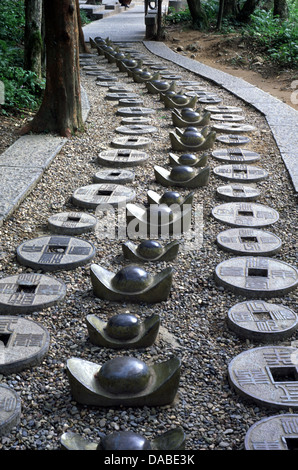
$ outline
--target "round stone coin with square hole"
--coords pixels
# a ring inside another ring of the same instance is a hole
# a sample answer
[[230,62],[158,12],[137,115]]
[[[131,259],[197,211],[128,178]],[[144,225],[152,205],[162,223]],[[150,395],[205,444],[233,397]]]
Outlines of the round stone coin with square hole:
[[206,110],[212,113],[235,113],[242,112],[242,108],[234,106],[223,106],[225,105],[214,106],[210,105],[212,106],[206,106],[205,109]]
[[243,202],[248,201],[248,202],[256,200],[260,195],[260,190],[256,188],[249,186],[245,184],[237,184],[233,184],[221,186],[216,189],[216,192],[219,198],[228,201],[239,202]]
[[175,74],[161,73],[162,78],[166,80],[173,80],[171,81],[179,80],[183,77],[180,75]]
[[298,414],[290,413],[281,414],[264,418],[257,422],[249,428],[245,436],[244,445],[245,450],[262,451],[272,451],[293,450],[297,450],[298,434]]
[[48,275],[33,273],[25,273],[6,277],[0,279],[0,314],[23,314],[30,313],[42,310],[56,304],[60,301],[63,300],[66,294],[66,287],[63,282]]
[[47,353],[49,348],[50,338],[48,331],[40,324],[34,321],[26,319],[22,317],[10,316],[2,316],[0,322],[0,373],[6,375],[16,373],[33,366],[40,364]]
[[130,125],[120,126],[116,128],[116,132],[121,134],[132,135],[139,135],[152,134],[156,132],[157,132],[157,128],[154,126],[139,124],[132,124]]
[[72,269],[87,264],[95,256],[96,250],[94,246],[90,242],[73,237],[61,235],[40,237],[23,242],[17,249],[17,259],[20,264],[39,270],[48,271],[64,270]]
[[0,436],[4,436],[8,435],[13,428],[19,424],[21,416],[21,400],[19,395],[11,388],[4,384],[0,384],[0,401],[1,405],[0,410]]
[[140,116],[137,116],[133,117],[122,118],[121,123],[122,125],[141,124],[146,124],[146,125],[150,124],[151,120],[151,118],[144,117]]
[[97,80],[96,85],[103,87],[110,87],[112,85],[117,85],[117,81],[109,82],[111,81],[98,81]]
[[104,151],[100,153],[97,159],[98,163],[110,167],[128,167],[139,166],[144,165],[147,161],[150,156],[146,153],[141,151],[130,149],[117,149],[119,150]]
[[115,139],[111,142],[111,146],[118,149],[122,148],[127,149],[138,149],[147,148],[152,144],[152,140],[150,138],[144,137],[139,137],[129,136],[127,137],[120,137]]
[[211,156],[218,160],[229,163],[254,163],[260,159],[260,154],[253,151],[248,150],[239,148],[231,148],[225,149],[214,150]]
[[248,182],[248,183],[261,181],[268,177],[268,172],[261,168],[255,166],[243,164],[229,164],[225,165],[218,166],[213,169],[214,174],[224,180],[239,182]]
[[234,133],[251,132],[256,130],[257,129],[253,126],[248,124],[235,124],[231,122],[232,123],[213,124],[212,126],[213,130],[218,131],[229,133],[231,132]]
[[125,204],[134,200],[136,195],[133,189],[122,185],[112,184],[92,184],[77,189],[73,194],[72,199],[74,204],[82,207],[86,207],[92,209],[96,209],[100,205],[110,206],[109,205],[116,207]]
[[178,86],[186,87],[191,86],[204,86],[204,84],[200,82],[196,81],[188,80],[179,80],[177,83]]
[[273,233],[266,231],[256,229],[244,228],[234,228],[219,233],[217,237],[217,244],[225,250],[235,254],[246,255],[252,255],[256,256],[260,255],[265,256],[272,256],[280,251],[282,244],[281,239]]
[[247,136],[243,136],[231,134],[227,135],[220,135],[216,137],[216,140],[222,143],[224,143],[230,145],[243,145],[250,142],[252,140]]
[[282,346],[262,346],[264,347],[253,348],[241,353],[231,360],[228,367],[228,378],[231,385],[236,391],[240,395],[253,402],[266,407],[278,409],[292,409],[297,410],[298,406],[297,395],[298,391],[297,368],[298,363],[297,358],[297,349],[292,347]]
[[123,99],[119,99],[118,104],[123,107],[142,107],[143,105],[143,100],[140,98],[121,98]]
[[93,181],[96,183],[102,184],[106,183],[119,184],[124,184],[132,182],[134,180],[135,176],[134,172],[128,170],[118,169],[113,169],[109,170],[102,170],[96,173],[93,177]]
[[246,202],[233,202],[222,204],[213,208],[212,213],[217,220],[232,226],[241,227],[247,227],[258,228],[273,224],[279,219],[279,215],[277,211],[262,204]]
[[222,101],[222,99],[216,96],[210,95],[205,95],[207,96],[203,96],[199,97],[198,101],[201,103],[212,103],[216,104],[217,103],[221,103]]
[[118,80],[118,78],[117,77],[112,75],[99,73],[89,72],[89,74],[97,75],[96,76],[96,82],[117,82]]
[[104,98],[110,101],[118,101],[121,99],[133,99],[138,97],[139,96],[135,93],[123,92],[120,92],[116,93],[107,93]]
[[128,88],[124,85],[120,85],[120,84],[117,86],[109,86],[109,88],[108,92],[111,93],[117,93],[115,94],[122,93],[133,93],[133,90],[130,88]]
[[221,113],[223,114],[217,113],[219,114],[213,114],[211,115],[211,119],[218,121],[222,121],[237,122],[243,121],[246,118],[243,116],[238,114]]
[[296,330],[298,326],[298,315],[290,309],[280,304],[274,304],[259,300],[252,300],[250,301],[240,302],[229,309],[227,317],[227,323],[230,329],[240,336],[246,338],[256,341],[267,342],[283,340],[293,334]]
[[48,220],[48,226],[50,230],[56,233],[61,234],[72,235],[76,235],[80,234],[94,230],[97,222],[97,218],[93,215],[81,212],[65,212],[51,215]]
[[236,293],[250,297],[269,297],[276,297],[283,295],[296,289],[298,281],[298,273],[296,268],[286,263],[272,258],[262,257],[243,256],[228,259],[220,263],[215,270],[215,279],[218,284],[226,287]]
[[126,117],[130,117],[147,116],[156,113],[156,110],[152,108],[136,106],[130,106],[132,107],[128,107],[118,108],[116,115],[117,114]]

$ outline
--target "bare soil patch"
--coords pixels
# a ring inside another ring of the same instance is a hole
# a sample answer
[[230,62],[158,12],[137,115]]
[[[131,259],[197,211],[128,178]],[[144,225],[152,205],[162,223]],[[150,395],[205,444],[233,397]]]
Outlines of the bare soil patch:
[[254,50],[251,46],[248,41],[243,39],[242,36],[234,33],[228,34],[219,34],[186,29],[179,25],[168,25],[166,28],[166,37],[164,41],[167,46],[176,52],[180,53],[202,63],[230,74],[243,79],[284,102],[298,111],[298,105],[291,100],[291,96],[294,90],[291,86],[294,80],[298,80],[298,70],[292,69],[280,70],[276,66],[270,65],[266,62],[262,51]]

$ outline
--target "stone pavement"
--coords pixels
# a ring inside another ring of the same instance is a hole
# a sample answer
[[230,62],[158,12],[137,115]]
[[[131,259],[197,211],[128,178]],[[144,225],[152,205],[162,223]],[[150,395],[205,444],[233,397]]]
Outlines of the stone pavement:
[[[298,112],[274,97],[241,79],[215,69],[171,51],[163,42],[145,41],[144,3],[134,3],[130,8],[120,14],[94,21],[84,27],[85,40],[99,36],[105,38],[109,37],[113,42],[122,41],[142,41],[149,51],[219,85],[241,99],[250,104],[264,115],[269,125],[293,184],[296,193],[298,193]],[[1,176],[0,193],[0,225],[9,217],[38,182],[45,170],[59,152],[67,139],[55,136],[28,135],[20,138],[13,145],[0,155],[0,172]],[[83,90],[83,112],[85,120],[88,114],[88,97]]]

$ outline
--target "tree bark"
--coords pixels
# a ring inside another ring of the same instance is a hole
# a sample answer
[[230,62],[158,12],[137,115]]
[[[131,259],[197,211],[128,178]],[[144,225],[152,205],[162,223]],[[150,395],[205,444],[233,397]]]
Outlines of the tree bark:
[[63,136],[69,137],[74,133],[83,127],[79,67],[79,48],[78,25],[77,13],[75,0],[45,0],[45,32],[46,54],[46,88],[41,106],[31,122],[20,131],[21,135],[31,131],[37,133],[48,132],[57,133]]
[[287,0],[274,0],[273,16],[275,17],[279,17],[281,20],[285,20],[288,19],[288,15],[289,13],[288,9]]
[[246,0],[246,1],[238,14],[236,19],[241,22],[248,22],[251,14],[253,13],[255,9],[259,2],[259,0]]
[[199,29],[204,29],[208,24],[208,20],[206,15],[201,5],[201,1],[199,0],[187,0],[188,7],[191,15],[192,19],[193,26]]
[[226,17],[231,17],[235,18],[238,14],[239,12],[239,8],[237,0],[225,0],[223,16]]
[[25,22],[24,45],[24,69],[35,72],[40,79],[42,75],[42,65],[43,43],[41,30],[42,24],[42,20],[43,0],[25,0]]

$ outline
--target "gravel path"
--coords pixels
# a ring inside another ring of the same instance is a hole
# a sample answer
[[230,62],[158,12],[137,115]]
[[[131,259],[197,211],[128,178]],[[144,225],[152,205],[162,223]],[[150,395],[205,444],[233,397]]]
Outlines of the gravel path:
[[[63,280],[67,286],[67,297],[61,304],[26,316],[45,325],[51,336],[50,350],[40,365],[8,376],[0,376],[1,382],[11,387],[20,395],[22,402],[21,423],[6,436],[0,438],[0,450],[54,450],[60,448],[60,436],[69,429],[92,441],[97,441],[100,433],[110,433],[116,430],[131,430],[142,434],[150,439],[176,426],[182,426],[186,435],[186,450],[241,450],[248,427],[262,418],[279,413],[240,398],[230,386],[227,379],[227,368],[231,359],[241,352],[260,345],[253,341],[242,339],[228,329],[226,322],[228,308],[246,299],[216,285],[214,279],[215,265],[231,256],[216,246],[216,235],[229,227],[216,221],[211,214],[212,208],[221,203],[214,192],[223,181],[212,174],[208,186],[195,190],[194,205],[203,211],[203,244],[192,251],[181,251],[174,262],[148,265],[148,270],[153,273],[171,264],[175,270],[172,290],[169,300],[153,305],[135,305],[107,302],[95,298],[92,292],[88,265],[69,271],[59,271],[53,275]],[[37,186],[8,221],[1,226],[0,265],[3,276],[32,271],[16,262],[16,248],[25,240],[48,234],[47,219],[54,213],[80,209],[73,207],[71,199],[74,190],[92,182],[92,177],[99,168],[96,159],[99,152],[110,148],[110,143],[116,136],[115,129],[121,124],[121,116],[116,116],[117,102],[105,100],[107,88],[97,85],[94,77],[82,71],[82,83],[88,95],[91,108],[86,125],[86,132],[69,140],[58,155]],[[180,386],[174,404],[167,406],[106,409],[79,405],[72,398],[65,368],[67,358],[78,357],[101,364],[116,355],[133,355],[149,363],[161,362],[174,354],[180,358],[182,363]],[[295,228],[297,224],[297,208],[291,183],[268,126],[260,114],[225,91],[199,79],[222,98],[225,105],[241,106],[246,118],[245,123],[254,125],[256,129],[247,147],[261,154],[261,161],[257,164],[269,172],[269,178],[256,184],[262,192],[258,202],[274,208],[279,212],[279,221],[269,228],[283,240],[282,250],[273,257],[295,265],[297,261]],[[128,311],[143,318],[154,313],[160,314],[162,327],[156,343],[145,350],[116,352],[96,347],[89,342],[85,319],[87,314],[95,313],[106,320],[114,314]],[[161,194],[166,190],[155,182],[153,165],[168,166],[170,148],[169,133],[172,128],[171,114],[155,96],[148,94],[144,86],[134,82],[126,74],[116,73],[120,80],[142,96],[145,105],[156,109],[150,123],[158,128],[148,152],[150,157],[145,166],[133,168],[137,176],[131,185],[136,191],[136,202],[143,203],[147,202],[147,190],[152,189]],[[93,261],[115,272],[128,263],[122,257],[121,240],[101,239],[92,233],[79,236],[94,243],[98,252]],[[297,306],[297,291],[278,298],[273,298],[269,302],[282,304],[295,310]],[[168,66],[171,72],[181,73],[184,80],[198,80],[197,76],[159,59]],[[278,344],[289,345],[297,338],[294,334]],[[152,57],[140,43],[132,46]],[[211,169],[220,164],[210,156],[209,163]],[[103,61],[107,70],[112,71],[114,66]],[[190,191],[179,189],[180,194],[186,195]],[[218,141],[213,148],[223,148]]]

